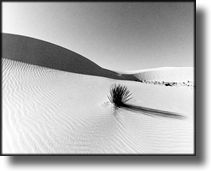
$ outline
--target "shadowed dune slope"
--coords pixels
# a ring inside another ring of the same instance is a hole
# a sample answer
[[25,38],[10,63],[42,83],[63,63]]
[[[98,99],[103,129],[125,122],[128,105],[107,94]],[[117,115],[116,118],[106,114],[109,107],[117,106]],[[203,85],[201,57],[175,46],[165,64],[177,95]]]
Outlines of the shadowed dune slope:
[[105,69],[99,66],[90,60],[74,52],[64,48],[48,42],[28,37],[24,36],[4,33],[2,35],[2,40],[3,58],[5,58],[36,65],[42,66],[65,71],[81,74],[100,76],[114,79],[127,80],[137,80],[134,76],[129,76],[120,75],[116,72]]

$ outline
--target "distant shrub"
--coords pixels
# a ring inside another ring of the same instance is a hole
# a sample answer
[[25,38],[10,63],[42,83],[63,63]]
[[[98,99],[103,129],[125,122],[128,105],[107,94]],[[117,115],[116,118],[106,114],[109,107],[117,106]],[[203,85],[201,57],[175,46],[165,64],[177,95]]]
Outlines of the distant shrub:
[[131,98],[132,92],[131,94],[127,87],[119,84],[120,85],[116,85],[116,84],[112,86],[110,90],[110,96],[108,96],[109,99],[111,103],[113,103],[115,107],[121,107],[126,106],[126,102],[130,100],[132,97]]
[[165,83],[165,86],[171,86],[173,85],[169,83]]

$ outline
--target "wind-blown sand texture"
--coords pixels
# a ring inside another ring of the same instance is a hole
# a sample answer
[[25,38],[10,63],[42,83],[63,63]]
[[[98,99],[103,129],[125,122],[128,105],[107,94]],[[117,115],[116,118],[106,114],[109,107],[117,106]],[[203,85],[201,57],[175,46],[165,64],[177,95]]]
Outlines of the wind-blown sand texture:
[[[194,120],[193,111],[193,89],[186,87],[169,87],[154,85],[141,84],[135,81],[129,81],[113,79],[103,77],[86,75],[63,71],[29,64],[8,59],[3,59],[2,63],[3,67],[3,110],[2,114],[3,132],[3,146],[2,150],[4,154],[13,154],[17,153],[26,154],[117,154],[182,154],[180,153],[192,154],[194,146],[193,125]],[[147,114],[143,111],[133,111],[122,109],[114,110],[113,105],[109,102],[108,97],[110,88],[114,83],[126,85],[133,94],[133,98],[129,102],[134,105],[179,113],[185,117],[181,119]]]

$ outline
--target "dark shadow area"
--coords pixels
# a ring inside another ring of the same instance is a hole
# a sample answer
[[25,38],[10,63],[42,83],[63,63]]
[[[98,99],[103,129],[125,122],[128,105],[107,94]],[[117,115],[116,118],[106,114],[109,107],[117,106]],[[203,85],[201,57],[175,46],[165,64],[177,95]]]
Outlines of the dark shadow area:
[[124,106],[121,106],[126,110],[128,110],[134,112],[141,112],[141,114],[143,114],[153,117],[157,116],[170,118],[179,119],[183,119],[186,117],[180,114],[175,113],[167,111],[166,111],[155,109],[139,106],[128,104],[124,104]]
[[111,165],[148,165],[150,164],[163,165],[163,164],[167,166],[169,165],[178,164],[184,165],[191,164],[200,164],[201,162],[194,156],[18,156],[14,157],[11,157],[9,162],[13,165],[37,165],[35,164],[44,165],[93,165],[91,164],[98,165],[108,164]]
[[88,75],[105,77],[114,79],[123,80],[130,80],[135,81],[133,80],[139,81],[132,75],[120,74],[116,72],[103,68],[98,65],[90,60],[74,52],[67,49],[51,43],[37,39],[19,35],[4,33],[2,33],[2,58],[10,59],[13,60],[26,63],[59,70],[75,73]]
[[196,68],[195,79],[196,83],[195,96],[196,101],[195,102],[195,108],[196,116],[195,120],[196,122],[195,126],[196,130],[195,132],[196,138],[196,156],[180,156],[182,155],[176,156],[14,156],[9,158],[10,164],[15,166],[19,165],[23,166],[28,165],[34,166],[39,165],[92,165],[102,165],[106,164],[115,165],[165,165],[165,166],[178,164],[181,165],[200,165],[204,163],[205,159],[205,146],[206,148],[205,139],[205,133],[206,135],[205,128],[205,97],[206,87],[205,74],[206,76],[205,59],[204,49],[205,35],[204,36],[205,28],[205,13],[201,10],[197,10],[196,17],[196,62]]
[[205,107],[206,86],[206,73],[206,68],[205,43],[205,39],[206,35],[205,34],[206,30],[205,19],[206,15],[205,11],[199,9],[196,13],[196,49],[195,70],[195,113],[196,111],[195,120],[195,125],[196,145],[195,143],[196,151],[196,156],[199,162],[201,162],[205,161],[205,155],[206,139],[205,134],[206,136],[206,130],[205,119],[206,121],[205,115],[205,111],[206,107]]

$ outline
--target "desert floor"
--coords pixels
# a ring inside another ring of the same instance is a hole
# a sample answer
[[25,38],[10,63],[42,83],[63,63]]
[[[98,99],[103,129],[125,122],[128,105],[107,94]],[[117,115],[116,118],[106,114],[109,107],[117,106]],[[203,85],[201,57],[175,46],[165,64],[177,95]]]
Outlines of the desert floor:
[[[94,76],[91,76],[56,70],[6,59],[2,59],[3,73],[3,93],[2,97],[3,105],[2,119],[3,127],[3,147],[2,149],[4,154],[20,153],[53,154],[109,154],[119,153],[126,154],[170,154],[193,153],[194,143],[194,118],[193,95],[194,89],[190,87],[167,87],[159,85],[152,85],[131,81],[124,81]],[[148,115],[144,112],[138,111],[131,111],[124,109],[115,110],[114,106],[109,102],[108,98],[110,87],[114,84],[121,84],[127,86],[131,92],[133,97],[130,101],[131,104],[179,113],[183,115],[184,119],[165,117],[154,115]]]

